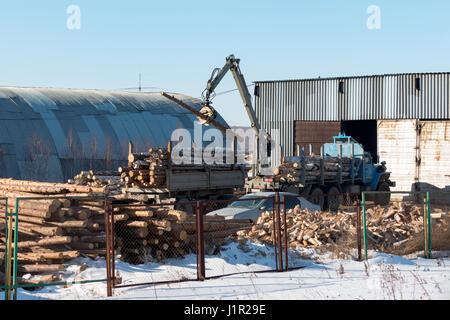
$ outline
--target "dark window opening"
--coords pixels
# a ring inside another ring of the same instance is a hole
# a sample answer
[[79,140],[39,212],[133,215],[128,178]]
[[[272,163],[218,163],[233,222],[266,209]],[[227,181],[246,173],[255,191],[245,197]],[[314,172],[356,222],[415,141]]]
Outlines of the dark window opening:
[[341,81],[339,83],[339,93],[342,93],[343,95],[344,91],[344,83],[345,82]]
[[363,146],[364,151],[371,153],[371,154],[374,159],[377,154],[377,120],[355,120],[353,121],[341,121],[341,131],[347,135],[353,137],[357,142]]
[[416,78],[415,81],[415,89],[417,90],[421,90],[421,80],[420,78]]

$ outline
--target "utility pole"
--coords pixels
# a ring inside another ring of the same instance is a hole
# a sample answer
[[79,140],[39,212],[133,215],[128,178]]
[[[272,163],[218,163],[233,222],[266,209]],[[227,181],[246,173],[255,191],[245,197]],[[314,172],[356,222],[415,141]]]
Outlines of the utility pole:
[[139,73],[139,91],[140,93],[142,88],[141,85],[141,73]]

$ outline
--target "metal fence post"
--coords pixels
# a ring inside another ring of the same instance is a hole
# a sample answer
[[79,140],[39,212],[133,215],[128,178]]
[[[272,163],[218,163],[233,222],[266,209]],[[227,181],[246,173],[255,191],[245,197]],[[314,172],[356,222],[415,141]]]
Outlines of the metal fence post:
[[15,198],[15,207],[14,220],[15,218],[14,227],[14,259],[13,280],[13,299],[16,300],[17,298],[17,284],[18,264],[18,223],[19,203],[19,199]]
[[361,243],[361,205],[359,198],[357,201],[357,238],[358,256],[358,261],[360,261],[362,260]]
[[276,229],[277,231],[276,224],[276,199],[272,198],[272,217],[273,225],[272,223],[273,231],[273,241],[274,251],[275,261],[276,271],[278,271],[278,263],[277,240],[277,234]]
[[363,241],[364,245],[365,257],[366,261],[368,259],[367,246],[367,235],[366,216],[366,207],[365,196],[365,192],[362,192],[362,197],[363,215]]
[[428,251],[429,255],[428,258],[432,259],[432,254],[431,249],[432,251],[431,238],[431,214],[430,203],[430,199],[429,192],[427,192],[427,213],[428,235]]
[[[113,238],[114,236],[111,231],[111,218],[112,214],[111,210],[111,206],[107,199],[104,203],[105,215],[105,220],[106,242],[106,256],[107,290],[107,295],[108,297],[112,296],[113,279],[114,275],[112,269],[111,259],[114,259],[114,253],[110,252],[114,246],[114,242]],[[113,254],[111,258],[111,253]]]
[[280,206],[280,199],[279,192],[276,192],[276,214],[277,228],[276,232],[277,236],[278,256],[279,261],[280,271],[283,270],[283,261],[282,257],[283,253],[282,251],[281,228]]
[[197,200],[196,205],[196,220],[197,242],[197,279],[201,281],[205,281],[205,259],[204,242],[204,238],[203,217],[201,207],[201,202]]
[[287,225],[287,216],[286,207],[286,197],[284,197],[283,200],[283,211],[284,215],[283,228],[284,237],[285,253],[285,269],[287,272],[288,268],[288,244]]

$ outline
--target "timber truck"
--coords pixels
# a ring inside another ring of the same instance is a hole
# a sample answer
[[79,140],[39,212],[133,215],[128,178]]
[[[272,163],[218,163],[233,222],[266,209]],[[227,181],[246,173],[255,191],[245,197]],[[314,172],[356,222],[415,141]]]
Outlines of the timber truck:
[[[342,202],[350,204],[356,199],[355,194],[359,195],[364,191],[390,191],[390,187],[396,186],[394,182],[389,179],[391,173],[387,171],[385,161],[379,163],[369,152],[365,152],[362,145],[350,136],[341,133],[333,138],[333,143],[325,143],[321,148],[320,156],[315,157],[318,161],[316,175],[308,177],[306,165],[308,157],[304,151],[301,156],[285,157],[284,162],[297,164],[297,175],[295,179],[280,181],[273,175],[260,175],[246,181],[246,188],[248,192],[265,191],[271,190],[292,192],[303,195],[315,195],[308,200],[319,205],[324,209],[336,210]],[[378,204],[384,205],[390,202],[390,193],[381,193],[367,196],[367,200],[371,200]],[[334,159],[336,166],[332,176],[326,174],[326,164],[329,159]],[[348,171],[343,174],[343,163],[346,159]],[[338,196],[320,196],[323,194],[347,194]]]
[[[356,194],[360,195],[362,191],[389,191],[391,187],[396,183],[390,180],[390,172],[386,171],[385,161],[378,164],[378,159],[374,159],[370,153],[364,151],[363,146],[350,136],[343,134],[333,137],[333,143],[326,143],[322,146],[319,163],[321,164],[319,173],[315,179],[306,179],[306,172],[300,168],[300,176],[294,181],[276,181],[275,177],[261,173],[261,155],[266,152],[263,157],[270,158],[271,138],[268,133],[260,134],[262,130],[253,108],[251,96],[239,65],[240,60],[229,54],[224,67],[214,69],[204,92],[204,105],[200,112],[208,119],[214,118],[215,111],[211,105],[211,100],[214,96],[214,90],[229,70],[231,71],[242,99],[257,140],[255,144],[256,165],[253,170],[254,175],[246,180],[244,188],[245,192],[272,191],[285,191],[305,195],[316,195],[309,199],[325,209],[335,210],[342,201],[349,202],[355,200],[350,197],[332,196],[321,197],[320,194]],[[342,169],[338,169],[334,177],[327,176],[323,170],[325,161],[330,157],[337,158],[341,168],[343,159],[351,159],[350,172],[346,175],[342,174]],[[380,204],[387,204],[390,200],[390,194],[386,193],[366,197]],[[259,150],[261,137],[269,141],[267,150]],[[284,159],[288,160],[298,160],[302,163],[301,156],[300,159]]]

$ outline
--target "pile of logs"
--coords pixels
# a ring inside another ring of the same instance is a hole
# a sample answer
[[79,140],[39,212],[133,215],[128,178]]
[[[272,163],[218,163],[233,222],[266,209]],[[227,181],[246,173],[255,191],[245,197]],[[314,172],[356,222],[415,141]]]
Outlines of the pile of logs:
[[[288,245],[294,247],[298,246],[315,247],[328,244],[334,244],[348,236],[356,242],[356,212],[348,212],[340,211],[336,214],[317,211],[313,212],[297,207],[288,211],[286,217],[287,225]],[[394,202],[392,205],[367,209],[367,221],[368,239],[375,248],[395,247],[419,235],[423,230],[423,217],[419,206]],[[272,212],[264,212],[250,230],[237,232],[238,238],[258,240],[264,242],[273,243],[275,238],[274,224]],[[446,223],[441,218],[445,216],[445,212],[432,215],[439,223]],[[284,230],[283,216],[281,224]]]
[[[196,252],[196,217],[188,214],[183,211],[173,209],[172,206],[144,207],[130,204],[125,206],[115,207],[114,218],[121,217],[123,220],[115,222],[116,242],[116,248],[121,254],[123,260],[132,263],[144,263],[150,256],[155,261],[164,261],[168,258],[180,257],[192,252]],[[221,245],[226,237],[235,234],[238,230],[249,229],[252,225],[248,219],[236,220],[226,220],[222,217],[216,216],[203,216],[204,222],[204,235],[206,248],[215,248]]]
[[129,153],[128,159],[129,167],[119,167],[118,170],[121,179],[126,186],[153,187],[161,187],[165,185],[166,179],[166,175],[165,170],[168,165],[168,148],[150,148],[147,153]]
[[[20,200],[19,206],[18,237],[17,241],[18,255],[18,268],[19,276],[26,274],[46,274],[41,280],[58,279],[57,273],[63,271],[65,263],[81,255],[93,258],[105,255],[104,217],[102,201],[63,198],[50,200]],[[6,244],[5,230],[1,229],[0,238],[0,250],[4,255]],[[1,214],[0,224],[5,224],[5,215]],[[1,202],[0,211],[5,212],[5,205]],[[8,207],[14,212],[14,205]],[[15,246],[13,241],[11,247]]]
[[89,186],[99,188],[103,188],[109,193],[119,193],[120,189],[123,184],[120,177],[120,173],[115,170],[99,170],[95,171],[91,170],[89,171],[82,171],[78,174],[72,179],[68,180],[68,183],[71,184]]
[[[291,157],[284,158],[284,162],[277,167],[274,172],[275,176],[275,180],[292,183],[300,182],[303,171],[305,175],[305,181],[313,181],[318,179],[321,173],[321,157],[312,155],[311,156]],[[341,174],[342,178],[347,178],[350,176],[351,158],[344,157],[340,159],[336,157],[327,156],[323,158],[323,167],[324,179],[337,179],[340,167],[341,169]],[[359,159],[355,159],[354,164],[354,168],[357,167]]]

